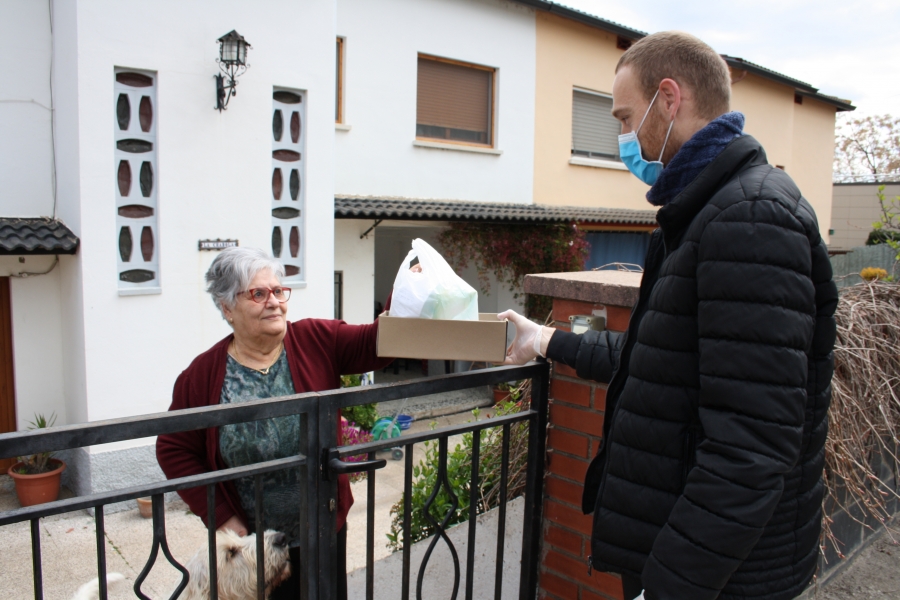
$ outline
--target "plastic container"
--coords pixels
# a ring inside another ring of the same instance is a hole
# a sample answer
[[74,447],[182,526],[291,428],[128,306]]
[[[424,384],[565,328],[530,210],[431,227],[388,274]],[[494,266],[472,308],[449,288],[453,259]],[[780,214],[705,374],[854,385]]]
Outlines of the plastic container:
[[408,430],[413,420],[413,416],[401,414],[397,416],[397,424],[401,430]]

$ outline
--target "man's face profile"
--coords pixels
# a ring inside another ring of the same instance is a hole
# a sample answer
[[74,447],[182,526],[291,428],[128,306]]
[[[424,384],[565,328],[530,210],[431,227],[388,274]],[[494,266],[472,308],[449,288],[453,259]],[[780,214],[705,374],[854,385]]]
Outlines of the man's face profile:
[[[624,65],[618,71],[613,82],[613,102],[612,115],[620,122],[622,135],[638,129],[650,104],[651,98],[645,98],[640,87],[639,77],[635,74],[630,65]],[[649,161],[659,160],[660,155],[669,125],[669,121],[664,114],[664,97],[657,97],[638,134],[643,157]],[[670,138],[662,161],[666,164],[677,149],[675,141]]]

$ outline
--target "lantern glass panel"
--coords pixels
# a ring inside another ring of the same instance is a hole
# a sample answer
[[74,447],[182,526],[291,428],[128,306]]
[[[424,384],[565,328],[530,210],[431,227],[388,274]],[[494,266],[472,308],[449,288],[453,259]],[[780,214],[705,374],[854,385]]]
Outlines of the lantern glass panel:
[[220,54],[222,62],[228,64],[237,62],[238,58],[238,42],[231,40],[227,40],[222,43]]

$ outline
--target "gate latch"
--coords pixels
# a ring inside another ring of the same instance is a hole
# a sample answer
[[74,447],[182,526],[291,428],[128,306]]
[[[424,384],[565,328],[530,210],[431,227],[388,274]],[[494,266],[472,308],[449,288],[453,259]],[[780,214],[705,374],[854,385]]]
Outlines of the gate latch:
[[323,474],[326,480],[330,480],[330,475],[350,474],[377,470],[385,467],[388,462],[384,459],[380,459],[361,461],[356,462],[344,461],[339,458],[337,452],[332,450],[325,458],[323,469]]

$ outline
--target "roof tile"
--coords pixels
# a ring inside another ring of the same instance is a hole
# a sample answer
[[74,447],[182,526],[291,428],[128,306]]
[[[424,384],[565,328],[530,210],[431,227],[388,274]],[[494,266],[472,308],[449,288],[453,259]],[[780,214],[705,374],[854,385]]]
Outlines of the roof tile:
[[45,217],[39,218],[0,218],[0,255],[75,254],[79,243],[78,237],[64,224],[58,220]]
[[335,198],[335,219],[375,219],[392,220],[518,222],[565,222],[574,221],[587,223],[656,225],[656,210],[642,210],[542,205],[537,204],[448,201],[438,201],[391,197],[341,196]]

